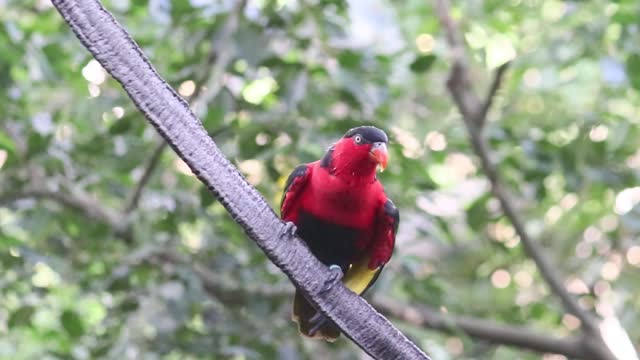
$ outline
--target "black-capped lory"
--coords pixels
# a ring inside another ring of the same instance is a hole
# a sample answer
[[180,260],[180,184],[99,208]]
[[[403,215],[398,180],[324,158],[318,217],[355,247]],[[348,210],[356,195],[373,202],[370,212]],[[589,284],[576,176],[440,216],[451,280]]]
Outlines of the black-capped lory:
[[[304,241],[315,256],[334,271],[334,281],[341,281],[355,293],[361,295],[371,287],[392,255],[399,222],[399,211],[386,194],[376,175],[378,167],[383,171],[388,161],[388,138],[384,131],[372,126],[361,126],[352,129],[330,147],[321,160],[297,166],[288,178],[281,203],[281,215]],[[297,322],[301,335],[333,341],[340,335],[339,329],[309,304],[300,291],[296,291],[293,308],[293,320]]]

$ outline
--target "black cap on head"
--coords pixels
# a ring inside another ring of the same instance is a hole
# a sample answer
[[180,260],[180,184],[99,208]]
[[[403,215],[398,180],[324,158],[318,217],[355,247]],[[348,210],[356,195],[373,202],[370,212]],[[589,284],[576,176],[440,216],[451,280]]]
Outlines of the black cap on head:
[[371,126],[362,126],[350,129],[344,136],[344,138],[349,138],[354,136],[358,134],[367,142],[373,143],[377,142],[381,142],[388,143],[388,138],[385,132],[375,127]]

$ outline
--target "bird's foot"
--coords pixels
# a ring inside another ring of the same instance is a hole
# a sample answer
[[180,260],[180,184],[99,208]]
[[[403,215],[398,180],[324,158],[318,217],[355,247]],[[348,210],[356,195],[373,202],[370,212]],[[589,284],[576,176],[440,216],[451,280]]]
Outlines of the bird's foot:
[[309,324],[311,327],[309,331],[309,336],[313,336],[329,321],[328,318],[319,311],[317,311],[309,320]]
[[295,237],[297,229],[296,225],[292,222],[290,221],[286,221],[280,231],[280,237],[281,239],[286,237],[291,238]]
[[326,280],[325,281],[324,286],[321,292],[326,292],[332,289],[336,284],[342,280],[344,274],[340,266],[334,264],[329,266],[329,271],[330,269],[331,273],[330,277]]

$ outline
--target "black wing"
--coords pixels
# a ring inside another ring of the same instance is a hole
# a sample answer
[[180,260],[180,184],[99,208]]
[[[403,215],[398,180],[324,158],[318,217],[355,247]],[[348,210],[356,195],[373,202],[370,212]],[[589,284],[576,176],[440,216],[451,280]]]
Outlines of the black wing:
[[296,198],[304,184],[305,184],[309,174],[309,167],[305,164],[301,165],[298,165],[292,172],[287,179],[281,200],[281,217],[286,217],[292,202]]

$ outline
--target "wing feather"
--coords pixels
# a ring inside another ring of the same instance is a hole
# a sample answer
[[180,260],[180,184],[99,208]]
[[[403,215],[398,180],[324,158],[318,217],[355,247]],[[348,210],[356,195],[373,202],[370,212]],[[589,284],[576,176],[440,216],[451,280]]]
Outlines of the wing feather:
[[305,164],[296,167],[289,176],[285,184],[285,187],[281,201],[281,217],[286,220],[291,220],[291,211],[293,208],[296,200],[307,183],[310,175],[310,167]]
[[358,294],[364,294],[375,282],[378,278],[384,266],[389,260],[392,255],[399,223],[399,211],[392,201],[387,199],[379,214],[376,229],[374,241],[366,256],[352,263],[343,280],[346,287]]

